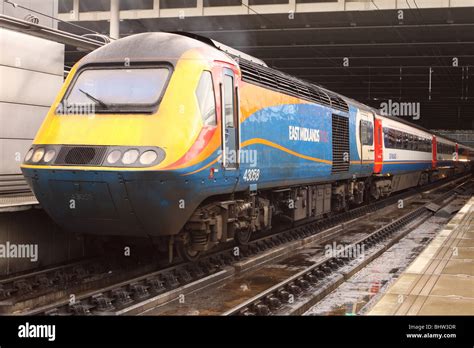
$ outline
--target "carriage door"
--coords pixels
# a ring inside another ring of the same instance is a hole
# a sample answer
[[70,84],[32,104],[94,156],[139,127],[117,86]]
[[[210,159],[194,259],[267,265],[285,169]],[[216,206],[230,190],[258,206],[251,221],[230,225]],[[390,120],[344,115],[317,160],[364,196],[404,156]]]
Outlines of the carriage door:
[[374,115],[369,112],[360,112],[360,123],[359,128],[360,132],[361,152],[361,161],[363,165],[373,165],[374,159]]
[[383,168],[383,141],[384,137],[382,124],[382,120],[379,118],[374,118],[374,150],[375,148],[374,157],[374,173],[381,173]]
[[223,154],[222,162],[225,169],[230,170],[234,170],[238,168],[239,158],[239,133],[238,125],[239,127],[238,116],[238,96],[234,74],[231,69],[224,68],[223,73],[223,80],[221,89],[222,99],[222,114]]

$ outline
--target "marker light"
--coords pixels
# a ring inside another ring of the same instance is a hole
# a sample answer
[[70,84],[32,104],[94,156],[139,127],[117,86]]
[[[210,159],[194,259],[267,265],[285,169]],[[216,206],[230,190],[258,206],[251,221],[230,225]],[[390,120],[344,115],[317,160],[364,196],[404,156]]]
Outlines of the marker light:
[[44,162],[48,163],[49,162],[53,159],[56,153],[57,152],[53,149],[51,149],[47,151],[44,157]]
[[32,149],[30,149],[26,155],[25,158],[25,162],[31,161],[30,160],[32,157],[34,150]]
[[44,148],[39,148],[34,152],[32,160],[34,163],[38,163],[43,157],[45,151]]
[[122,158],[122,163],[126,165],[129,165],[135,163],[137,160],[139,155],[139,151],[135,149],[132,149],[125,152]]
[[119,150],[115,150],[111,152],[110,152],[108,156],[107,157],[107,162],[110,164],[114,164],[119,161],[122,155],[122,154]]
[[156,160],[158,156],[156,152],[152,150],[151,150],[144,152],[140,157],[140,163],[143,165],[149,165],[156,161]]

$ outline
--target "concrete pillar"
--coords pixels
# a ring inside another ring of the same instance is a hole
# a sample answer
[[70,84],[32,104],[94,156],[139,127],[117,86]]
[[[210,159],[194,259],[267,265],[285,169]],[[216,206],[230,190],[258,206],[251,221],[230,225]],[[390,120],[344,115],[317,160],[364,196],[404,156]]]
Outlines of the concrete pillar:
[[74,0],[73,3],[73,11],[71,15],[71,20],[79,20],[79,0]]
[[248,6],[249,6],[249,1],[247,0],[242,0],[242,7],[244,7],[244,11],[248,14],[250,14],[250,10]]
[[160,17],[160,0],[153,0],[153,10],[156,14],[157,17]]
[[197,0],[197,8],[200,14],[203,15],[204,15],[204,7],[203,0]]
[[120,23],[120,17],[119,0],[111,0],[110,15],[110,37],[114,39],[119,39],[120,37],[120,29],[119,31]]

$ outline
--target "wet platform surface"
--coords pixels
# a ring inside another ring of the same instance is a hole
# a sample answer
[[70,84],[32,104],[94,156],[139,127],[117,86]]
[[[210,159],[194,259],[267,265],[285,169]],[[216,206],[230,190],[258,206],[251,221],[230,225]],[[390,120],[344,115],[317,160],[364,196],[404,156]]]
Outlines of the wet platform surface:
[[391,286],[386,293],[374,307],[370,310],[369,315],[474,315],[474,196],[468,202],[429,244],[426,248]]

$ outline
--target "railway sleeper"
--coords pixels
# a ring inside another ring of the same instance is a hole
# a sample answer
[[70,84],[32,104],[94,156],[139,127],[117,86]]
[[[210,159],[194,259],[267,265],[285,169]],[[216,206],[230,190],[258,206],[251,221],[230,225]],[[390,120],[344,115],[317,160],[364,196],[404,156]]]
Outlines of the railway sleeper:
[[165,286],[170,289],[174,289],[180,286],[180,284],[177,277],[176,276],[173,272],[167,272],[163,273],[162,277],[164,281]]
[[239,312],[240,317],[241,316],[256,316],[256,314],[254,312],[250,311],[249,307],[244,309]]
[[310,283],[306,280],[303,278],[299,278],[295,280],[295,284],[299,287],[304,290],[306,290],[310,287]]
[[112,290],[111,294],[115,302],[119,304],[120,306],[124,306],[128,304],[133,302],[133,300],[130,296],[130,293],[124,289],[120,288],[118,289],[116,289]]
[[16,281],[13,283],[14,287],[17,291],[19,294],[23,294],[31,292],[33,288],[32,284],[28,281],[24,279],[23,279]]
[[269,306],[264,303],[259,301],[259,302],[254,303],[252,306],[252,310],[259,316],[267,316],[271,314],[271,310],[270,310]]
[[291,293],[284,289],[278,289],[276,293],[276,297],[280,299],[283,303],[284,302],[288,303],[290,299]]
[[8,288],[5,288],[1,283],[0,285],[0,299],[4,299],[10,297],[12,293],[13,292],[16,290]]
[[94,306],[95,304],[95,309],[102,312],[106,312],[114,310],[115,308],[112,303],[112,299],[107,297],[102,294],[93,295],[91,301]]
[[35,279],[35,285],[39,287],[38,288],[42,289],[46,289],[52,286],[54,282],[53,281],[53,280],[44,275],[37,275]]
[[316,276],[311,272],[312,273],[308,273],[304,275],[304,278],[309,282],[313,284],[316,284],[318,281],[318,277]]
[[149,287],[145,285],[138,283],[132,283],[134,284],[130,284],[129,287],[130,290],[133,294],[133,299],[136,300],[141,300],[150,296],[149,289]]
[[160,293],[166,292],[166,288],[164,286],[162,281],[157,277],[152,277],[154,278],[149,278],[146,280],[146,284],[148,284],[151,289],[151,291],[155,293],[156,294],[162,294]]
[[79,301],[77,302],[69,305],[69,309],[72,314],[80,316],[91,315],[90,309],[94,307],[93,305],[86,304]]
[[192,277],[196,279],[198,279],[204,276],[205,275],[205,271],[203,269],[201,265],[201,263],[197,264],[194,263],[189,266],[189,271]]
[[289,292],[294,295],[297,295],[301,293],[302,291],[301,287],[292,282],[293,283],[288,284],[286,287],[288,291]]
[[264,302],[273,310],[280,308],[282,303],[281,304],[281,300],[276,297],[276,296],[272,294],[265,297]]
[[176,274],[179,282],[184,285],[192,281],[193,278],[192,277],[189,271],[184,268],[180,268],[176,270]]

